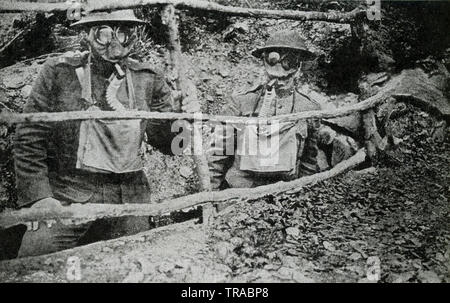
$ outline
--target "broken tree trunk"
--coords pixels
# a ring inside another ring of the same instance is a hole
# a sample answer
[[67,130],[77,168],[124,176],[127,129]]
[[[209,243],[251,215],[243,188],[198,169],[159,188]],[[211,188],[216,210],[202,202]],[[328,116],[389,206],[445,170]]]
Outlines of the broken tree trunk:
[[[186,77],[186,72],[183,60],[179,35],[179,30],[177,21],[177,17],[174,5],[167,5],[162,12],[162,18],[163,24],[167,26],[168,30],[171,67],[172,70],[176,76],[175,80],[177,89],[181,91],[182,99],[188,97],[189,86],[188,80]],[[195,164],[196,172],[200,182],[200,191],[211,191],[208,163],[203,151],[203,142],[201,131],[195,123],[192,126],[192,139],[191,141],[193,153],[193,157]],[[212,208],[206,205],[203,209],[203,222],[207,224],[212,214]],[[189,96],[190,97],[196,97],[196,93],[195,96]]]
[[72,225],[81,224],[103,218],[111,218],[129,216],[156,216],[208,203],[227,202],[252,201],[257,200],[269,195],[277,195],[283,193],[294,194],[300,191],[302,187],[320,182],[339,175],[358,166],[364,162],[366,158],[366,149],[362,149],[350,158],[338,164],[330,170],[309,176],[304,177],[288,182],[278,182],[273,184],[252,188],[234,188],[216,192],[202,192],[165,201],[161,203],[153,204],[74,204],[64,207],[62,211],[51,211],[43,209],[29,208],[25,208],[17,211],[5,212],[0,215],[0,228],[5,228],[20,224],[27,224],[27,222],[39,221],[44,222],[54,220],[60,220],[63,224]]

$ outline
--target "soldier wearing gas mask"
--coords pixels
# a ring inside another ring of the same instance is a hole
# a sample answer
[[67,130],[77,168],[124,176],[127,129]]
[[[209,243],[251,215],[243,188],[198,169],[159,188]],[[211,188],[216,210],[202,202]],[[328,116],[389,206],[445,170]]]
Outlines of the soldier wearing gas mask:
[[[214,189],[223,189],[228,187],[241,188],[249,188],[281,181],[287,181],[317,172],[317,155],[318,151],[317,142],[317,133],[321,121],[313,120],[301,120],[296,122],[284,122],[274,125],[261,126],[236,124],[232,125],[217,125],[208,152],[211,180]],[[319,103],[297,90],[297,81],[301,68],[302,62],[313,59],[315,55],[306,48],[304,41],[296,31],[282,31],[274,34],[267,40],[266,45],[253,51],[252,55],[261,59],[264,65],[266,80],[261,84],[232,95],[221,115],[252,117],[274,117],[281,115],[320,109]],[[229,149],[233,151],[232,156]]]
[[[170,121],[124,120],[100,120],[70,121],[58,123],[38,123],[17,125],[14,153],[19,206],[64,211],[64,207],[73,203],[144,203],[149,201],[149,184],[142,170],[141,145],[146,135],[148,143],[165,153],[170,154],[171,141],[175,134],[171,133]],[[170,90],[162,75],[149,64],[133,60],[128,57],[136,39],[135,28],[145,23],[135,17],[132,9],[107,13],[96,13],[85,17],[72,25],[86,30],[89,52],[68,53],[60,57],[48,59],[35,82],[23,112],[102,111],[122,111],[135,110],[165,112],[174,111],[174,101]],[[74,226],[64,225],[59,222],[34,224],[25,232],[19,252],[19,256],[39,255],[73,247],[85,242],[108,237],[107,224],[99,225],[95,223]],[[196,112],[200,108],[197,99],[188,97],[181,101],[184,112]]]

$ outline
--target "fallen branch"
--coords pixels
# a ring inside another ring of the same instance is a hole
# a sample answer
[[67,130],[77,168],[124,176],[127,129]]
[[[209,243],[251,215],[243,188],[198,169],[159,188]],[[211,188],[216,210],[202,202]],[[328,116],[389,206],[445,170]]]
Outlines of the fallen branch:
[[[63,54],[63,52],[55,52],[51,53],[48,53],[24,60],[20,61],[21,64],[25,64],[29,62],[36,61],[43,61],[43,59],[46,59],[50,57],[54,57],[59,56]],[[60,48],[56,51],[61,50],[61,48]],[[72,47],[76,45],[71,46]]]
[[124,204],[120,205],[112,204],[73,204],[64,208],[63,212],[31,208],[22,209],[17,211],[5,212],[0,215],[0,228],[5,228],[20,224],[25,224],[32,221],[38,221],[45,222],[51,220],[59,220],[64,224],[81,224],[102,218],[108,218],[128,216],[155,216],[208,203],[212,203],[246,201],[251,201],[259,199],[269,195],[276,195],[282,193],[287,193],[292,194],[300,191],[302,187],[326,180],[341,174],[357,166],[365,161],[366,157],[365,149],[361,149],[354,155],[350,158],[338,164],[330,170],[288,182],[280,182],[254,188],[235,188],[217,192],[202,192],[166,201],[156,204]]
[[18,123],[55,122],[96,119],[127,120],[136,119],[171,120],[186,120],[209,121],[213,123],[252,124],[276,122],[280,123],[305,119],[316,118],[320,119],[341,117],[364,111],[377,106],[388,98],[392,96],[392,89],[396,87],[399,81],[394,79],[388,87],[375,95],[359,103],[353,105],[334,109],[301,112],[266,118],[255,118],[231,116],[225,116],[215,115],[165,112],[129,111],[118,112],[116,111],[74,111],[68,112],[15,114],[9,113],[0,113],[0,122],[9,124]]
[[69,8],[68,4],[64,2],[56,3],[38,3],[34,2],[6,1],[0,1],[0,13],[15,13],[35,11],[38,12],[45,12],[49,13],[56,12],[65,11]]
[[[172,5],[178,8],[190,9],[231,15],[244,17],[284,19],[303,21],[325,21],[339,23],[349,23],[356,19],[359,14],[365,14],[365,10],[356,9],[350,12],[343,13],[339,12],[296,11],[292,10],[272,10],[258,9],[228,6],[221,5],[213,2],[197,0],[97,0],[95,1],[89,1],[88,5],[84,7],[85,11],[105,11],[123,9],[131,9],[148,5]],[[11,12],[34,11],[50,12],[67,11],[70,6],[65,3],[40,3],[18,2],[0,1],[0,12]]]

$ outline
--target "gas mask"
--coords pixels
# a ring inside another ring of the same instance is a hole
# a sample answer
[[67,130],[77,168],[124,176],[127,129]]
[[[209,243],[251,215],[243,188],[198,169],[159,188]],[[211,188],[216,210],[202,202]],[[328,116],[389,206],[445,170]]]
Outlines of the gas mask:
[[104,60],[112,63],[116,63],[129,55],[136,39],[136,33],[135,29],[122,25],[109,26],[107,25],[99,25],[101,26],[92,27],[89,33],[88,40],[92,51],[95,56],[100,57]]
[[296,74],[299,70],[301,66],[301,62],[296,53],[292,52],[282,52],[272,51],[264,53],[263,58],[265,68],[267,76],[271,80],[276,79],[282,81],[286,80]]

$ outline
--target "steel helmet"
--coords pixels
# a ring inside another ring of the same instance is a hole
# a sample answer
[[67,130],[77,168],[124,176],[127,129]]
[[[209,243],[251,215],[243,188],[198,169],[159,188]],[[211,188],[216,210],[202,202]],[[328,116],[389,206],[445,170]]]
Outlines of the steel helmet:
[[128,9],[126,10],[120,10],[109,12],[98,12],[92,13],[86,16],[82,17],[82,19],[70,25],[73,26],[81,26],[88,25],[90,26],[99,24],[110,23],[118,23],[133,24],[137,25],[146,23],[145,21],[138,19],[135,15],[133,10]]
[[264,46],[256,49],[252,51],[252,55],[260,59],[264,51],[279,49],[288,49],[296,51],[303,56],[305,61],[311,60],[315,57],[314,53],[310,51],[306,45],[305,41],[297,31],[287,30],[276,32],[269,37]]

